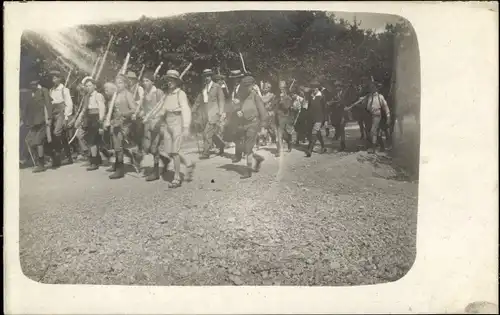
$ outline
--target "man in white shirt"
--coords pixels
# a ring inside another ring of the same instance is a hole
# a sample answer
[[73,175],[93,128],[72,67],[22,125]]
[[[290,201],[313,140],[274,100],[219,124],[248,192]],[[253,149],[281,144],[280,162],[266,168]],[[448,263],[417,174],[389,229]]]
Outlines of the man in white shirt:
[[53,86],[49,92],[53,108],[52,119],[52,125],[51,127],[53,135],[52,149],[54,153],[54,166],[57,167],[61,165],[61,160],[60,155],[63,150],[65,151],[69,164],[73,164],[73,161],[69,144],[65,129],[65,127],[73,111],[73,103],[69,89],[64,86],[63,82],[63,77],[61,73],[57,71],[51,71]]
[[377,142],[380,143],[382,151],[384,148],[384,144],[381,136],[380,135],[380,131],[382,116],[384,115],[387,120],[385,124],[390,125],[391,114],[387,102],[382,94],[378,92],[377,84],[374,82],[370,82],[369,89],[369,94],[361,98],[345,110],[349,110],[353,107],[362,104],[366,106],[365,108],[372,116],[370,132],[370,147],[368,150],[369,153],[374,153]]
[[98,147],[101,145],[100,131],[106,115],[106,109],[104,96],[100,93],[96,91],[95,81],[92,79],[88,79],[85,84],[85,86],[88,92],[84,99],[83,108],[81,115],[83,115],[82,128],[85,132],[85,141],[90,147],[90,166],[86,169],[89,171],[97,170],[102,161],[100,156]]

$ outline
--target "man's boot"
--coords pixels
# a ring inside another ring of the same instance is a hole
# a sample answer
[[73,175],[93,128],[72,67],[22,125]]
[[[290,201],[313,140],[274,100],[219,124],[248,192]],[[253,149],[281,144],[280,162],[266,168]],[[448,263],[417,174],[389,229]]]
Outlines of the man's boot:
[[309,141],[308,148],[307,147],[306,157],[311,157],[317,138],[317,136],[312,134],[311,141]]
[[156,157],[155,157],[153,169],[153,171],[146,177],[146,181],[154,181],[159,179],[160,178],[159,169],[159,159]]
[[61,161],[60,157],[58,153],[53,153],[52,158],[52,168],[59,168],[61,165]]
[[116,166],[116,161],[110,166],[112,167],[110,167],[105,171],[110,172],[115,172],[116,170],[117,164]]
[[168,159],[170,158],[163,156],[158,157],[160,158],[164,166],[162,172],[162,174],[165,174],[166,173],[168,169],[168,165],[170,164],[171,160],[172,159]]
[[45,159],[46,158],[42,157],[38,159],[38,163],[37,164],[34,168],[32,172],[35,173],[43,172],[46,171],[45,164]]
[[254,172],[259,172],[261,167],[261,165],[264,160],[265,159],[261,156],[256,154],[254,154],[255,163],[255,167],[253,169]]
[[115,169],[114,173],[109,176],[110,179],[116,179],[123,178],[125,174],[124,168],[123,157],[123,152],[118,152],[120,153],[117,153],[115,165]]
[[89,171],[93,171],[98,169],[99,167],[98,162],[98,158],[93,156],[91,156],[90,159],[90,166],[85,170]]

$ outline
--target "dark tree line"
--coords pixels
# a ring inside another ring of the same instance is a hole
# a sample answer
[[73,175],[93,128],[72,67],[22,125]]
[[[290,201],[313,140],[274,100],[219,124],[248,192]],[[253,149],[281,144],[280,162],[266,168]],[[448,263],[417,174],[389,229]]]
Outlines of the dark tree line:
[[[95,51],[103,51],[112,33],[115,37],[110,55],[114,62],[104,71],[103,80],[112,80],[128,52],[131,56],[129,69],[139,72],[142,64],[152,71],[163,60],[164,65],[160,74],[171,68],[181,71],[192,61],[193,66],[185,78],[187,91],[192,94],[199,90],[200,79],[199,75],[205,67],[226,74],[232,69],[242,69],[238,53],[243,52],[247,69],[256,75],[258,79],[267,79],[272,81],[297,79],[298,84],[303,84],[312,79],[318,79],[327,89],[332,90],[334,81],[343,84],[360,85],[371,76],[383,84],[383,92],[395,94],[394,88],[407,97],[414,97],[420,86],[418,46],[415,34],[406,21],[392,25],[387,25],[384,32],[376,34],[369,30],[363,30],[358,23],[348,23],[328,12],[314,11],[233,11],[226,12],[186,14],[170,18],[152,19],[144,17],[137,21],[104,25],[84,25],[80,27],[92,37],[86,48]],[[50,48],[32,34],[26,33],[22,38],[21,63],[21,86],[25,85],[31,72],[44,74],[54,65],[55,54],[50,52]],[[391,78],[399,83],[391,89]]]

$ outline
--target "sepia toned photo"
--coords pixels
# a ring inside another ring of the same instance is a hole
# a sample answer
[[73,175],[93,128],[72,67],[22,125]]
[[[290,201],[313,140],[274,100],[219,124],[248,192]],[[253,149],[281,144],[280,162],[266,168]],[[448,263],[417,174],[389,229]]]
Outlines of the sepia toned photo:
[[32,281],[49,284],[137,285],[166,286],[354,286],[394,282],[408,274],[416,258],[420,135],[420,52],[416,35],[411,24],[401,16],[372,13],[314,11],[232,11],[192,13],[160,18],[144,16],[136,21],[80,25],[59,30],[29,29],[21,37],[19,161],[19,249],[22,272]]

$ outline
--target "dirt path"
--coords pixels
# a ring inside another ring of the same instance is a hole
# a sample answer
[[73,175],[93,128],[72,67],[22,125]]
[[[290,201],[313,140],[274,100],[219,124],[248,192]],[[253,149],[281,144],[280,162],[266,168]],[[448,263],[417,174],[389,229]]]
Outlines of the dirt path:
[[[265,157],[261,172],[246,180],[241,180],[239,173],[244,163],[234,165],[228,158],[218,157],[199,162],[194,181],[174,190],[169,189],[164,180],[147,183],[138,174],[130,173],[122,180],[110,182],[104,169],[88,174],[80,163],[34,175],[28,170],[20,170],[20,241],[21,263],[24,273],[34,280],[49,283],[128,284],[161,285],[279,285],[338,285],[369,284],[397,280],[409,270],[415,257],[415,240],[417,209],[417,182],[400,181],[400,172],[390,166],[391,158],[383,154],[369,155],[365,152],[336,153],[332,148],[328,154],[305,158],[303,152],[295,150],[279,159],[274,157],[270,148],[263,148],[258,152]],[[359,130],[348,129],[349,148],[356,148]],[[187,149],[190,157],[197,161],[196,144]],[[145,165],[151,165],[151,160],[146,160]]]

